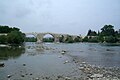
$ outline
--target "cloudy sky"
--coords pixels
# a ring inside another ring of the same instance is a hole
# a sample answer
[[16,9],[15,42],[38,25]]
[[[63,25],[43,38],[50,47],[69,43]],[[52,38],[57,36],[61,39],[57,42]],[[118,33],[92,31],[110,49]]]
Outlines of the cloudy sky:
[[46,32],[63,33],[74,34],[78,35],[79,34],[86,35],[87,31],[90,29],[97,31],[101,29],[105,24],[110,24],[114,26],[115,26],[116,31],[118,29],[120,29],[120,0],[0,0],[0,25],[5,25],[18,27],[24,32]]

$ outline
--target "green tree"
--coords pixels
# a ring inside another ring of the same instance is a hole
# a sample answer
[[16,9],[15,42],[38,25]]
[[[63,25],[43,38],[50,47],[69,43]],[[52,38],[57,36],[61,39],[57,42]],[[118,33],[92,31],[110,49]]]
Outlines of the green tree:
[[88,42],[88,37],[86,36],[81,40],[84,42]]
[[0,24],[0,33],[10,33],[12,31],[19,31],[21,29],[14,27],[12,28],[8,26],[1,26]]
[[98,37],[90,37],[88,40],[88,42],[96,42],[94,43],[98,42]]
[[116,37],[115,37],[111,35],[112,36],[107,36],[105,37],[105,41],[108,43],[113,43],[117,42],[117,41]]
[[67,43],[73,43],[74,41],[72,37],[73,36],[70,36],[68,35],[65,41]]
[[93,32],[90,28],[90,30],[88,30],[87,36],[97,36],[97,34],[94,30]]
[[10,30],[13,31],[20,31],[20,29],[15,27],[14,27]]
[[115,36],[115,33],[114,26],[110,25],[105,25],[102,29],[101,27],[102,32],[101,30],[101,35],[104,36],[112,36],[110,35]]
[[7,38],[7,42],[11,44],[20,44],[24,42],[25,36],[24,34],[18,31],[10,31],[12,32],[8,33]]
[[1,26],[0,24],[0,33],[8,33],[9,31],[9,27],[7,26]]
[[117,33],[114,29],[114,26],[110,25],[106,25],[102,28],[101,29],[101,33],[99,35],[99,41],[102,42],[114,43],[118,41],[117,36],[116,38]]
[[7,36],[3,35],[1,35],[0,38],[0,44],[4,44],[8,41],[5,40],[7,40]]

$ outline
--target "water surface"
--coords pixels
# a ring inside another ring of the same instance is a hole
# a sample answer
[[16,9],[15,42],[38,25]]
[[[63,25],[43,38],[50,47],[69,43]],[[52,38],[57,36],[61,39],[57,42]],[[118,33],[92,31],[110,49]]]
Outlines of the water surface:
[[[78,76],[81,72],[77,70],[76,66],[72,61],[73,58],[76,57],[82,61],[84,61],[92,65],[108,67],[112,67],[117,66],[115,67],[120,67],[120,46],[110,46],[102,45],[98,43],[82,43],[64,44],[63,43],[57,44],[52,43],[48,44],[44,43],[43,44],[29,43],[25,43],[25,46],[21,47],[22,48],[17,47],[9,48],[0,48],[0,62],[4,62],[5,64],[5,66],[4,67],[0,67],[0,80],[4,80],[7,79],[7,75],[10,74],[12,75],[11,79],[21,79],[26,80],[35,78],[35,77],[47,75],[48,76],[65,75],[67,76],[76,75],[77,72]],[[62,50],[66,50],[66,54],[64,55],[61,54]],[[68,61],[70,62],[66,64],[63,62]],[[27,75],[23,77],[20,76],[24,74],[24,75]],[[75,71],[76,69],[76,73]]]

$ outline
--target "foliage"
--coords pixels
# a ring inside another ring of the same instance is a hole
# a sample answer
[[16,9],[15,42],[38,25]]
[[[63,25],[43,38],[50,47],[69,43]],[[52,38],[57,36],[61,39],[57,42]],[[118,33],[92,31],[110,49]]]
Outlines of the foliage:
[[82,40],[82,42],[88,42],[88,37],[86,35]]
[[114,26],[110,25],[105,25],[102,29],[101,27],[102,32],[101,30],[101,35],[104,36],[115,36],[115,33]]
[[43,42],[54,42],[54,38],[43,38]]
[[15,27],[11,28],[8,26],[1,26],[0,24],[0,33],[10,33],[12,31],[19,31],[20,29]]
[[119,32],[114,30],[114,26],[110,25],[106,25],[102,28],[101,29],[101,33],[99,30],[97,34],[95,31],[89,30],[88,29],[88,33],[86,37],[84,37],[83,42],[102,42],[113,43],[120,42],[120,33]]
[[37,38],[33,37],[26,37],[25,40],[25,42],[37,42]]
[[7,36],[3,35],[1,35],[0,38],[0,44],[5,44],[7,40]]
[[116,37],[115,37],[111,35],[112,36],[108,36],[104,37],[105,40],[104,41],[108,43],[113,43],[117,42],[117,41]]
[[95,31],[89,30],[88,31],[87,37],[88,36],[97,36],[97,33]]
[[82,41],[85,42],[96,42],[94,43],[98,42],[98,37],[97,36],[93,37],[91,37],[85,36]]
[[102,29],[101,27],[101,32],[99,36],[99,38],[101,42],[114,43],[118,41],[117,38],[118,34],[117,31],[114,30],[114,26],[110,25],[105,25]]
[[24,42],[25,36],[24,34],[18,31],[10,31],[12,32],[8,33],[7,38],[7,42],[10,44],[20,44]]
[[4,35],[2,36],[1,34],[0,39],[0,43],[3,44],[1,43],[6,44],[4,43],[9,44],[7,43],[12,44],[19,44],[23,43],[25,38],[25,34],[21,32],[20,33],[20,29],[15,27],[12,28],[8,26],[1,26],[0,24],[0,33],[4,33],[8,35]]
[[96,42],[94,43],[98,42],[98,37],[90,37],[88,40],[88,42]]
[[68,35],[65,41],[67,43],[73,43],[74,41],[72,37],[73,36],[70,36]]

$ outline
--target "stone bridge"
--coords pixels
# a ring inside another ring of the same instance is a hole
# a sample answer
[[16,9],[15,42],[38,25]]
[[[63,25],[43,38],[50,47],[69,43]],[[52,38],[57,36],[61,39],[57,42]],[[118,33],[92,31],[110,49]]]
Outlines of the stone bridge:
[[27,35],[33,35],[37,38],[37,42],[43,42],[43,37],[47,34],[49,34],[53,36],[54,38],[54,42],[59,42],[59,38],[63,36],[64,38],[65,41],[68,35],[69,36],[70,36],[74,39],[78,36],[76,35],[63,34],[52,33],[48,32],[42,33],[30,32],[32,33],[25,33],[27,37]]

